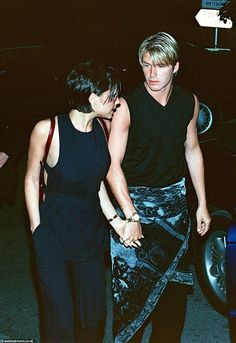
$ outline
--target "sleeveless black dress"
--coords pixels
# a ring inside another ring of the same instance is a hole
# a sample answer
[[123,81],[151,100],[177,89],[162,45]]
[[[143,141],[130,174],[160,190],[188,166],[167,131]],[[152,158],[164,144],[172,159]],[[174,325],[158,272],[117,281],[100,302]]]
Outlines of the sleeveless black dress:
[[92,131],[86,133],[77,130],[73,125],[68,114],[58,115],[59,138],[60,144],[58,163],[52,168],[46,164],[46,170],[48,174],[47,186],[45,194],[45,200],[40,206],[40,213],[41,223],[36,229],[33,235],[36,249],[40,254],[47,255],[47,246],[54,247],[56,252],[60,254],[65,259],[69,261],[88,261],[103,253],[108,242],[106,229],[103,214],[100,205],[98,194],[101,182],[107,174],[110,162],[110,157],[105,136],[102,128],[98,121],[94,119]]

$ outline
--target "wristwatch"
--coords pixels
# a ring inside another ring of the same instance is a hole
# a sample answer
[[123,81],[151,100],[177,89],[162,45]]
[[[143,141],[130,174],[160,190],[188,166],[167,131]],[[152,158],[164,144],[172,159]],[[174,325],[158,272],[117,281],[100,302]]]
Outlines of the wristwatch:
[[140,221],[140,217],[137,212],[134,212],[131,217],[127,218],[126,221],[129,222],[139,222]]

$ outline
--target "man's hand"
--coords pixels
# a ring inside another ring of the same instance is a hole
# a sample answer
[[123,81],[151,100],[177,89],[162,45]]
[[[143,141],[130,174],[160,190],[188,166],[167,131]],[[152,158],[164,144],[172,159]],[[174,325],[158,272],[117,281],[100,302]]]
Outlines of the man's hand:
[[196,213],[197,225],[197,231],[202,237],[205,233],[206,234],[210,227],[211,218],[207,209],[207,207],[201,207],[199,206]]
[[142,234],[141,222],[127,222],[125,227],[124,232],[123,238],[121,241],[125,246],[130,247],[140,247],[141,245],[140,241],[139,240],[144,237]]
[[9,157],[6,153],[2,152],[0,152],[0,168],[5,164]]

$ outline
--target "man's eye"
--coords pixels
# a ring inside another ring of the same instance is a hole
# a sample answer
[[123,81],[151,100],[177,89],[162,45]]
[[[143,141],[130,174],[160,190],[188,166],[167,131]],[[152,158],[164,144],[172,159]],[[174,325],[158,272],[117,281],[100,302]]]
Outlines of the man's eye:
[[143,64],[143,68],[146,68],[150,66],[147,64]]

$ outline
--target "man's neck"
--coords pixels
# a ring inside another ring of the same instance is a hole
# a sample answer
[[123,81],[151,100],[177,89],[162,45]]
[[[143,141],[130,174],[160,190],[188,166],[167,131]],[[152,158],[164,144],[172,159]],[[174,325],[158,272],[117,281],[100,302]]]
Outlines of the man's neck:
[[166,86],[166,87],[159,90],[156,90],[154,91],[149,88],[146,82],[144,82],[144,84],[145,88],[150,95],[159,103],[163,106],[167,106],[166,105],[168,102],[172,92],[173,86],[173,84],[171,83]]

